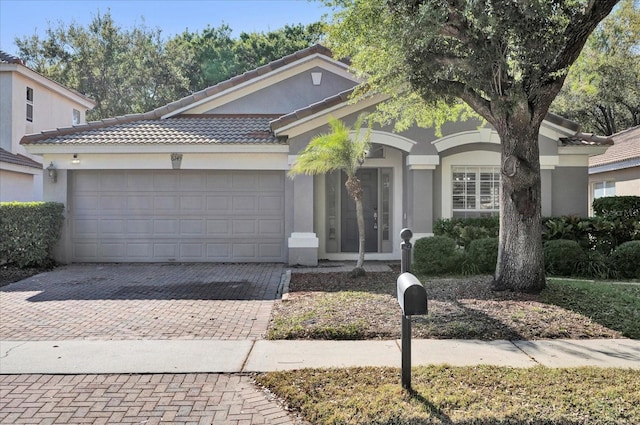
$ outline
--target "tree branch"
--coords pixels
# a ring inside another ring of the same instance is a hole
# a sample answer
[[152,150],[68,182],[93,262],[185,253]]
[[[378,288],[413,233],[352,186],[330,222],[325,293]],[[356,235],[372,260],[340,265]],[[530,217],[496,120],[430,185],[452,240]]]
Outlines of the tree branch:
[[581,51],[589,36],[601,21],[608,15],[619,0],[590,0],[584,13],[575,15],[565,30],[565,37],[566,41],[550,68],[550,72],[557,72],[565,69],[575,62]]
[[493,115],[490,102],[483,97],[472,88],[466,84],[456,81],[450,81],[442,80],[438,83],[445,87],[447,91],[454,94],[465,102],[476,112],[492,124],[496,124]]

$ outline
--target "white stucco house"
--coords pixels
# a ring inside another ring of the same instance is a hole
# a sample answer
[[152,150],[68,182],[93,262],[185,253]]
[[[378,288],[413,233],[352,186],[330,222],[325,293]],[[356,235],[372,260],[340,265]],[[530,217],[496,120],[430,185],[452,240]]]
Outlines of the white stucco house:
[[[348,97],[359,82],[344,63],[333,58],[329,50],[318,44],[145,114],[124,116],[24,137],[21,144],[32,154],[42,155],[46,164],[54,164],[58,179],[45,181],[45,199],[65,203],[67,220],[56,258],[63,262],[227,262],[283,262],[313,266],[319,259],[344,260],[357,258],[357,234],[353,203],[346,195],[341,174],[287,177],[287,172],[299,153],[314,136],[328,131],[329,116],[352,124],[360,113],[373,110],[385,98],[373,97],[354,103]],[[479,127],[478,121],[446,125],[440,138],[430,129],[413,128],[398,135],[387,128],[373,128],[371,153],[359,175],[363,183],[366,222],[367,260],[400,259],[400,229],[410,226],[416,238],[430,234],[437,218],[497,214],[499,209],[500,147],[497,134],[490,126]],[[550,114],[542,127],[539,137],[542,167],[543,215],[587,214],[588,155],[605,152],[606,147],[581,141],[577,124]]]
[[43,76],[26,67],[20,59],[1,51],[0,52],[0,201],[38,201],[43,199],[43,166],[41,157],[27,152],[19,143],[24,134],[37,133],[47,129],[70,126],[79,123],[85,123],[85,112],[96,105],[92,100]]

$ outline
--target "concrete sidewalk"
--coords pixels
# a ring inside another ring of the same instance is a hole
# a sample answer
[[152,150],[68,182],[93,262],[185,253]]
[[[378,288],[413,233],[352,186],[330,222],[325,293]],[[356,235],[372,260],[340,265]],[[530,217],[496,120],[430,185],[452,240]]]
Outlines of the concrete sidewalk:
[[[363,366],[380,366],[401,367],[400,340],[364,341],[349,341],[181,340],[111,341],[63,340],[59,341],[0,341],[0,374],[113,374],[136,373],[226,373],[261,372],[307,368],[321,368]],[[474,340],[412,340],[412,365],[446,364],[460,366],[481,364],[517,367],[529,367],[540,365],[551,367],[569,367],[590,366],[640,369],[640,341],[623,339],[607,340],[478,341]]]

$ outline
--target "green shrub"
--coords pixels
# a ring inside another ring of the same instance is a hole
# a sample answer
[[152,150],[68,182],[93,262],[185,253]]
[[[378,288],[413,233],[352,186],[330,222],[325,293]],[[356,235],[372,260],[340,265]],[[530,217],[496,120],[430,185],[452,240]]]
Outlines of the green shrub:
[[499,243],[498,238],[485,238],[474,240],[469,244],[468,255],[476,266],[479,273],[493,274],[495,271],[497,260]]
[[609,266],[615,277],[622,278],[632,278],[630,279],[640,278],[640,241],[630,241],[622,244],[615,249],[609,258]]
[[0,203],[0,254],[0,258],[12,263],[16,263],[19,267],[42,266],[50,262],[51,250],[59,238],[63,220],[64,205],[60,203],[44,202],[30,202],[24,203],[12,202],[10,203]]
[[586,254],[577,242],[572,240],[559,239],[545,242],[543,248],[546,272],[552,275],[565,276],[570,276],[575,273],[579,263],[585,259]]
[[576,266],[575,273],[578,276],[599,279],[608,279],[611,274],[607,257],[601,252],[594,250],[586,251],[585,256],[579,260]]
[[564,239],[576,241],[586,251],[596,250],[607,255],[618,245],[631,240],[640,240],[640,220],[628,219],[621,217],[599,217],[583,218],[576,216],[563,216],[559,217],[549,217],[543,219],[543,241]]
[[608,217],[618,217],[628,219],[640,220],[640,196],[614,196],[612,197],[606,197],[595,199],[592,204],[595,216]]
[[459,271],[459,263],[461,263],[463,258],[463,252],[457,248],[456,243],[453,239],[445,236],[433,236],[419,239],[414,243],[412,272],[430,275],[453,273]]
[[468,218],[463,218],[441,219],[437,220],[434,226],[434,234],[437,236],[446,236],[456,241],[457,245],[468,249],[470,242],[474,240],[490,237],[497,237],[499,232],[499,217]]

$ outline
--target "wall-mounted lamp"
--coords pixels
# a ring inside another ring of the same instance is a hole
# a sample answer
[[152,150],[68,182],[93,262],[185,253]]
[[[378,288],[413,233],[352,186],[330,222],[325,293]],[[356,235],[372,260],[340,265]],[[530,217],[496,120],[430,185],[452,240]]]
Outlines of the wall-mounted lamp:
[[183,155],[179,153],[173,153],[171,154],[171,158],[172,168],[175,169],[180,169]]
[[322,76],[322,72],[311,72],[312,82],[312,83],[314,86],[318,86],[321,84]]
[[73,154],[73,157],[71,162],[73,163],[71,164],[78,164],[80,163],[80,159],[79,159],[77,154]]
[[48,175],[49,179],[52,183],[56,183],[57,179],[57,170],[54,165],[52,161],[49,166],[46,168]]

